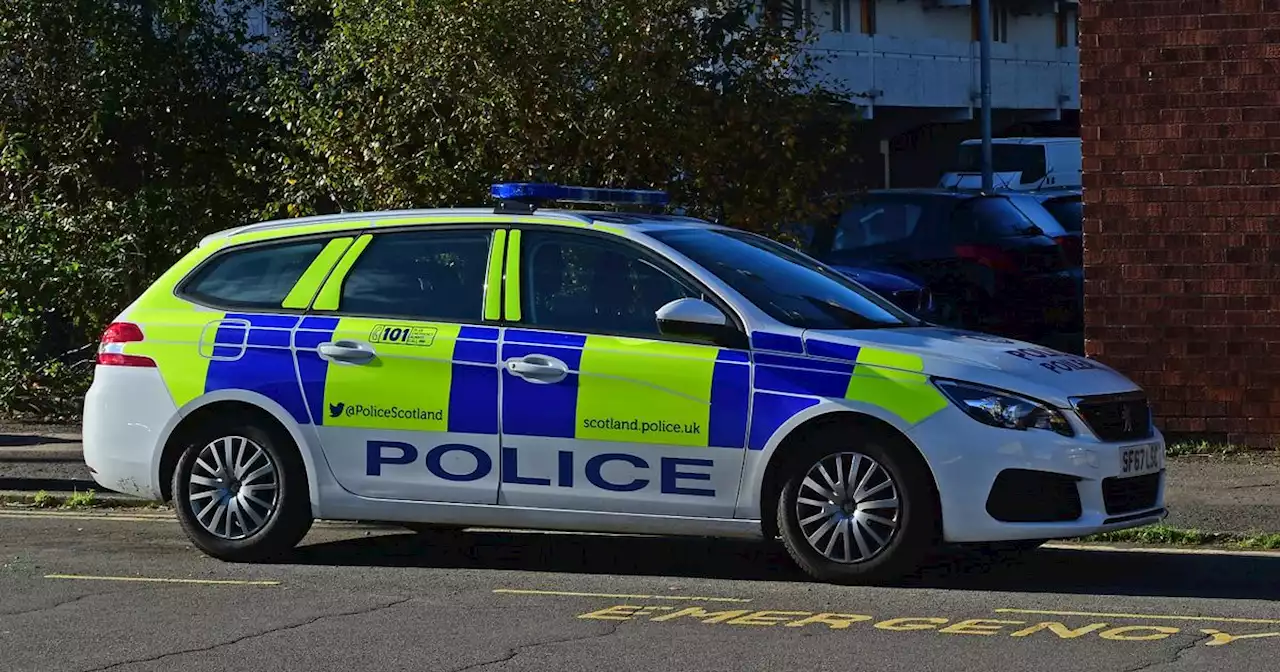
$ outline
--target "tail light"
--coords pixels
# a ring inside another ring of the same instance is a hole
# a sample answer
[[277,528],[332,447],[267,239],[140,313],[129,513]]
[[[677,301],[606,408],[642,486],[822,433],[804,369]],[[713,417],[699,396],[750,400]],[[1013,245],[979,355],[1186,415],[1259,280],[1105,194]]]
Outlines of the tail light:
[[1083,260],[1083,251],[1081,238],[1074,236],[1061,236],[1054,239],[1063,251],[1068,262],[1073,266],[1082,266]]
[[1020,270],[1017,264],[1009,254],[999,248],[980,245],[962,245],[956,247],[955,252],[958,257],[976,262],[997,271],[1011,273],[1015,273]]
[[96,364],[106,366],[155,367],[156,363],[151,358],[143,356],[126,354],[123,351],[125,343],[144,341],[144,335],[140,327],[136,324],[124,322],[116,322],[108,326],[101,338]]

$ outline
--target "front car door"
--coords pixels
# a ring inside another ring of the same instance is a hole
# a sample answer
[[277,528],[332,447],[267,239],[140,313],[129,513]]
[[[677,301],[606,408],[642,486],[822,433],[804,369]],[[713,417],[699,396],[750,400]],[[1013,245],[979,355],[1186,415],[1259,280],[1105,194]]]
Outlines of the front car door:
[[497,292],[497,283],[488,282],[492,254],[501,259],[505,230],[489,227],[435,227],[367,233],[356,239],[322,286],[295,336],[299,378],[327,460],[338,482],[348,491],[365,497],[439,502],[492,504],[496,502],[498,478],[498,327],[484,325],[487,286]]
[[499,502],[506,505],[576,510],[732,518],[744,458],[750,388],[750,368],[748,352],[704,343],[676,340],[659,334],[654,312],[672,300],[689,297],[714,299],[676,269],[643,248],[611,236],[582,231],[533,228],[512,232],[507,254],[507,313],[502,345],[502,479]]

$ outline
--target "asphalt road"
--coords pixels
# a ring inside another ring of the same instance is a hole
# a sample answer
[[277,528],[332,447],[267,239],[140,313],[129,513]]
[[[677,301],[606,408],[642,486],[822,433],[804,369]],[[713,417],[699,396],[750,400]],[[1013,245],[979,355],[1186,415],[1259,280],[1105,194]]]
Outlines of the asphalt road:
[[232,565],[205,558],[192,548],[168,514],[61,514],[0,509],[0,668],[7,672],[125,670],[467,670],[912,670],[1108,670],[1274,670],[1280,644],[1280,557],[1044,549],[1017,563],[993,564],[971,557],[940,564],[902,587],[851,588],[809,583],[781,554],[761,545],[727,541],[481,531],[420,537],[394,528],[318,523],[297,553],[278,565]]

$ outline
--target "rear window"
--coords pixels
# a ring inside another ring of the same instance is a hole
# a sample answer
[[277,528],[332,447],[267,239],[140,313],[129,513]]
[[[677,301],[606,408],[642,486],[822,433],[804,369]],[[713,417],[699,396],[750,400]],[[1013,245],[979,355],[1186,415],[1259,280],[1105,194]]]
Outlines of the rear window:
[[[1039,181],[1045,177],[1047,170],[1045,147],[1041,145],[1027,145],[992,143],[992,168],[994,172],[1014,172],[1021,171],[1021,183],[1029,183]],[[956,169],[952,172],[982,172],[982,149],[980,144],[960,145]]]
[[854,250],[898,243],[905,241],[914,235],[925,211],[920,205],[901,202],[882,202],[860,204],[842,214],[838,223],[832,245],[832,251]]
[[1037,224],[1007,198],[997,197],[971,199],[955,210],[953,222],[960,232],[982,238],[996,238],[1027,235],[1033,232]]
[[183,287],[182,294],[205,304],[241,308],[279,308],[302,275],[328,242],[324,240],[308,241],[257,247],[224,253],[203,266]]
[[1082,231],[1083,206],[1081,198],[1068,198],[1066,199],[1054,199],[1046,201],[1041,205],[1068,231],[1078,233]]

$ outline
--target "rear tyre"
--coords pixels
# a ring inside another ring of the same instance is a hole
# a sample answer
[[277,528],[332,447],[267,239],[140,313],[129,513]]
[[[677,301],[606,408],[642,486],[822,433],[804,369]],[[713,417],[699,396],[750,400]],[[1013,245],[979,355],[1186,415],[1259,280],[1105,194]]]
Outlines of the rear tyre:
[[250,562],[267,560],[286,553],[299,543],[309,530],[313,521],[304,466],[294,442],[281,430],[256,420],[233,419],[225,424],[208,424],[193,433],[178,460],[172,479],[173,504],[183,530],[195,546],[212,557],[231,562]]
[[900,439],[876,433],[860,435],[846,427],[834,427],[807,438],[783,467],[784,484],[776,508],[778,526],[788,553],[802,570],[819,581],[844,584],[873,584],[893,581],[917,572],[938,540],[937,498],[929,471],[912,447]]

